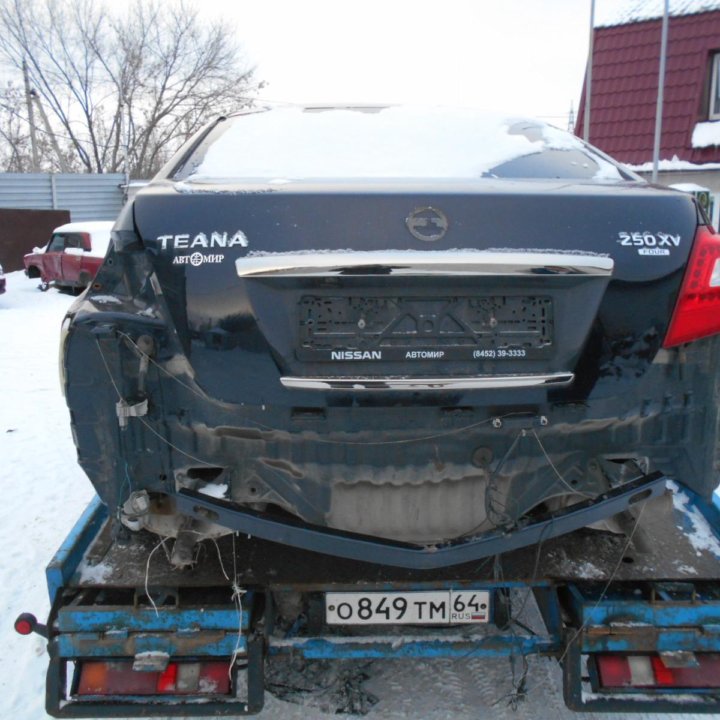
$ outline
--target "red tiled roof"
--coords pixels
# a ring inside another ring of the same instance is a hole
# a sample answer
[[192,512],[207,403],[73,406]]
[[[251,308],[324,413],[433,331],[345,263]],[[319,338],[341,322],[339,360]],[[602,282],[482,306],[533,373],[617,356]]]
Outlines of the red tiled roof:
[[[623,163],[639,164],[652,160],[662,20],[657,19],[595,29],[590,125],[590,142]],[[720,162],[720,147],[692,149],[691,138],[695,123],[708,120],[705,93],[709,82],[710,62],[713,53],[720,52],[720,9],[709,12],[669,18],[668,45],[660,158],[669,160],[673,156],[696,163]],[[582,135],[584,120],[584,89],[575,134]]]

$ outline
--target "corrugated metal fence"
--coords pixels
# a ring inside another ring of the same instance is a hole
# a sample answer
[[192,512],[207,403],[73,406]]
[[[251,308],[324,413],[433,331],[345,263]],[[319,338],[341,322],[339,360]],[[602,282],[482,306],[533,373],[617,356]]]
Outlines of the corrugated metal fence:
[[105,220],[115,220],[124,202],[124,190],[125,176],[121,174],[54,174],[32,173],[0,173],[0,208],[55,210],[66,210],[70,212],[72,221]]

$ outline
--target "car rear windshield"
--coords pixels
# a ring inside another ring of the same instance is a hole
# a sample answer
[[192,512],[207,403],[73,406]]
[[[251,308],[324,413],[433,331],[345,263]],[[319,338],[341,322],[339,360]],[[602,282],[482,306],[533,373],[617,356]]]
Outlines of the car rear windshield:
[[579,179],[603,181],[635,180],[639,179],[606,156],[568,133],[536,120],[508,117],[467,109],[391,107],[377,108],[303,108],[292,107],[260,110],[219,121],[175,171],[174,180],[201,183],[260,181],[280,184],[297,180],[428,179],[471,179],[484,178],[533,179]]

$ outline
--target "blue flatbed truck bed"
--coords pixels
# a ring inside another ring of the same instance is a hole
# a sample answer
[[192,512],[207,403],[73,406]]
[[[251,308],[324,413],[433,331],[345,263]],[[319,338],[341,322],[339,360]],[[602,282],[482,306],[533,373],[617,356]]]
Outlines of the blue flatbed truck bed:
[[[473,563],[432,570],[412,570],[343,559],[237,534],[203,543],[194,568],[174,570],[156,536],[140,532],[120,540],[103,504],[94,499],[46,569],[52,611],[44,625],[25,612],[15,623],[19,633],[40,632],[48,640],[47,711],[57,717],[205,716],[254,714],[263,708],[265,663],[293,654],[307,659],[487,657],[539,654],[556,657],[562,665],[565,703],[573,710],[637,712],[720,713],[720,510],[670,482],[666,493],[629,513],[625,535],[588,528]],[[455,593],[474,592],[483,602],[484,621],[470,625],[328,624],[328,593],[414,598],[418,592]],[[544,628],[529,628],[514,616],[513,596],[536,603]]]

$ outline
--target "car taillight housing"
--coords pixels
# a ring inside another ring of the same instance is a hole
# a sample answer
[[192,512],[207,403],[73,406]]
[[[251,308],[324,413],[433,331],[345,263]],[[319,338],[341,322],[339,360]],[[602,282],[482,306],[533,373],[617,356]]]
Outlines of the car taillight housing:
[[710,226],[700,226],[697,232],[681,288],[663,346],[668,348],[709,336],[720,332],[720,235],[715,233]]

